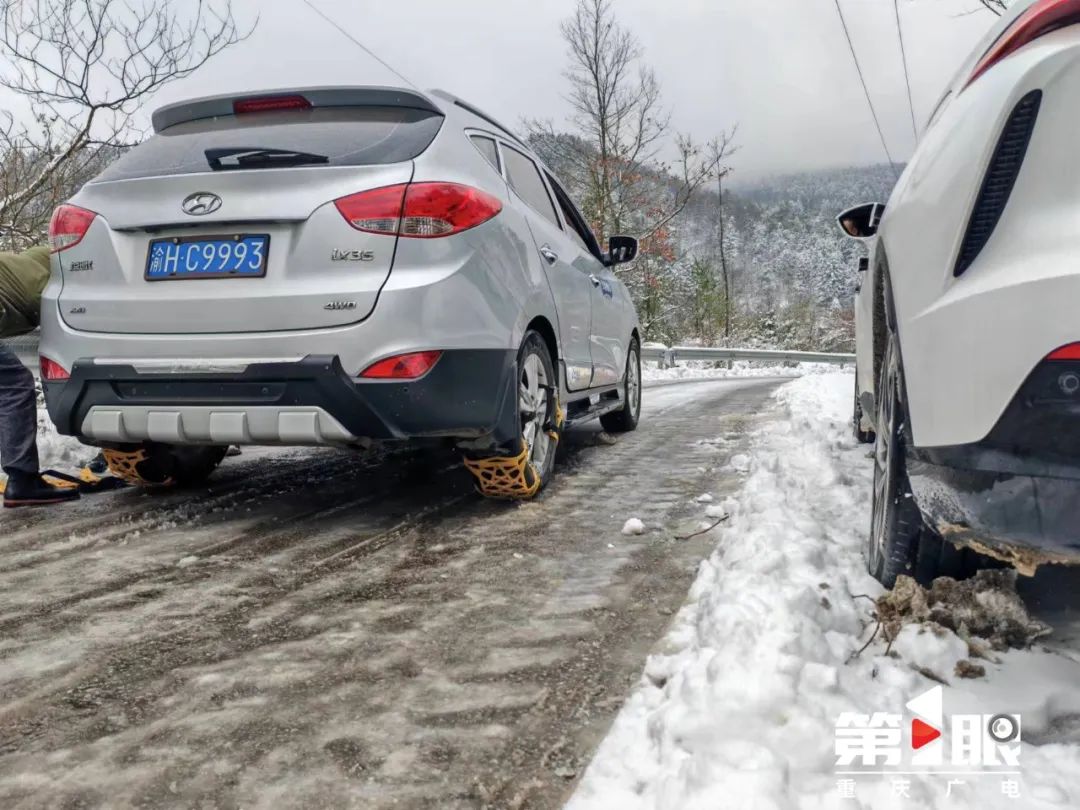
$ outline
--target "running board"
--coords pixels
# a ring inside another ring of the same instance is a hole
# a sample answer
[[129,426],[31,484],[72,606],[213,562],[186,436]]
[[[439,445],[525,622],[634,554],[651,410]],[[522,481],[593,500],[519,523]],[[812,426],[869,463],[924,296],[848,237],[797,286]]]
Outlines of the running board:
[[613,400],[602,400],[586,410],[578,412],[568,413],[565,423],[565,427],[571,427],[586,423],[610,412],[616,411],[623,407],[623,402],[621,398]]

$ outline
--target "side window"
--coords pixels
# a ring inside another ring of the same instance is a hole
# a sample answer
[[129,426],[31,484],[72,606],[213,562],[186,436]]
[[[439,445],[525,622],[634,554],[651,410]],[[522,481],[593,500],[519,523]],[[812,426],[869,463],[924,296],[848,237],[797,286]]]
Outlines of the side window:
[[506,166],[509,183],[521,198],[539,213],[561,229],[554,206],[535,163],[527,156],[504,144],[502,150]]
[[471,135],[470,137],[473,143],[485,158],[490,162],[497,172],[500,171],[498,152],[494,139],[479,135]]
[[600,255],[599,247],[594,236],[585,222],[584,218],[574,205],[569,196],[551,174],[545,172],[550,185],[554,192],[565,221],[569,226],[571,235],[583,250],[599,259]]

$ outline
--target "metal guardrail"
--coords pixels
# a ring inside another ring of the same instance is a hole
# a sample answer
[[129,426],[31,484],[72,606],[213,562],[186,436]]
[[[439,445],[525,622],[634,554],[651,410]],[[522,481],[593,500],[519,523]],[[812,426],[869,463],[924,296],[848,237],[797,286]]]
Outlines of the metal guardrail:
[[647,345],[642,348],[641,356],[643,360],[658,361],[662,367],[670,367],[682,360],[707,360],[722,361],[733,360],[764,361],[778,363],[828,363],[838,365],[851,365],[855,363],[855,354],[775,350],[701,347],[668,347],[652,345]]
[[[850,365],[855,363],[855,354],[753,349],[697,347],[666,347],[653,344],[642,347],[641,354],[643,360],[656,361],[663,367],[671,367],[681,360],[707,360],[722,361],[735,360],[762,361],[778,363],[829,363],[839,365]],[[38,370],[38,339],[37,332],[16,338],[0,340],[0,345],[13,351],[36,374]]]
[[0,346],[14,352],[22,362],[36,374],[38,373],[38,337],[37,332],[14,338],[0,340]]

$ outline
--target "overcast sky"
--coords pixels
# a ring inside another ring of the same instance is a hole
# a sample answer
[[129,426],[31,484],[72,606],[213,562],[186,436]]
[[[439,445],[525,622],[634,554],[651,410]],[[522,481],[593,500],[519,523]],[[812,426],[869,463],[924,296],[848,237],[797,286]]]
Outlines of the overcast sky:
[[[741,150],[732,163],[744,180],[772,172],[884,161],[884,157],[832,0],[614,0],[619,21],[636,34],[661,81],[674,126],[703,140],[737,122]],[[506,123],[515,126],[523,115],[552,119],[557,126],[566,123],[565,49],[558,22],[570,14],[575,0],[312,0],[316,5],[422,89],[441,87],[465,98]],[[185,96],[313,84],[401,84],[393,76],[306,7],[302,0],[233,0],[239,19],[261,18],[253,38],[216,58],[194,77],[161,91],[154,106]],[[961,60],[996,18],[978,8],[976,0],[899,0],[917,115],[920,127]],[[892,1],[888,0],[840,0],[895,160],[906,161],[914,147]]]

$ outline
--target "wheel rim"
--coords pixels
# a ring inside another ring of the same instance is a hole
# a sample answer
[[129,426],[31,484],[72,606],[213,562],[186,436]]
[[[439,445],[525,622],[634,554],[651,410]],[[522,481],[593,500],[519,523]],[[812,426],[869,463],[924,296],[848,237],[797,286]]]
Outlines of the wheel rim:
[[893,497],[894,483],[894,465],[892,460],[895,438],[895,381],[890,349],[887,353],[881,400],[879,407],[878,426],[874,451],[875,466],[874,473],[874,493],[869,562],[872,572],[879,569],[884,556],[889,498]]
[[626,390],[627,406],[631,414],[636,418],[639,414],[641,401],[640,366],[637,349],[632,347],[628,359],[628,365],[626,377]]
[[528,458],[537,470],[542,470],[550,452],[552,440],[545,428],[550,402],[550,384],[545,366],[537,354],[529,354],[522,363],[519,384],[519,406],[521,421],[522,436],[528,452]]

